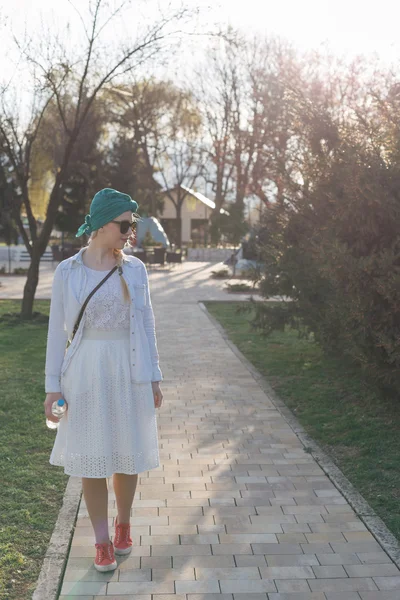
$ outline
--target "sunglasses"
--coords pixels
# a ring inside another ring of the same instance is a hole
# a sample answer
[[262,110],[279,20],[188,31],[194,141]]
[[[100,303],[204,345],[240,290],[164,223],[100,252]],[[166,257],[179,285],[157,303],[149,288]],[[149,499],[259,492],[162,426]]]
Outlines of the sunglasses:
[[111,222],[120,224],[120,233],[125,234],[126,234],[131,227],[132,232],[136,229],[136,222],[132,222],[128,220],[116,221],[118,220],[113,220],[109,222]]

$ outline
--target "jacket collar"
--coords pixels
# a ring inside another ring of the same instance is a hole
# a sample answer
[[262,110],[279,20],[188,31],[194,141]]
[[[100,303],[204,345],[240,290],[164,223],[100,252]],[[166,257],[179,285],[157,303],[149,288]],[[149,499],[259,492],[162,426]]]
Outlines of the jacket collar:
[[[77,254],[76,254],[71,257],[71,262],[72,266],[79,264],[83,265],[82,255],[85,250],[88,247],[86,246],[80,249]],[[131,267],[135,267],[135,262],[130,261],[129,256],[122,252],[123,256],[123,266]]]

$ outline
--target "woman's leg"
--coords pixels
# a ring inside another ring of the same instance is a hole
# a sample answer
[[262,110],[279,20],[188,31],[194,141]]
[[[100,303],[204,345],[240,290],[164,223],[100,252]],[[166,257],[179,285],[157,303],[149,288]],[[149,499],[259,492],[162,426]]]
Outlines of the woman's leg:
[[134,497],[138,479],[138,474],[131,475],[120,473],[113,473],[113,485],[118,512],[118,523],[130,523],[130,513]]
[[106,478],[88,478],[82,477],[82,483],[83,493],[87,509],[91,520],[95,535],[96,543],[104,543],[110,541],[108,523],[108,490]]

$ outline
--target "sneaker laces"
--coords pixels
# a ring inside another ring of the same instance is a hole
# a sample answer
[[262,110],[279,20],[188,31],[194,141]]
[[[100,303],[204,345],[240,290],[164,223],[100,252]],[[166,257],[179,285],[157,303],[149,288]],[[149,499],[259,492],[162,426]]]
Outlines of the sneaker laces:
[[114,543],[122,543],[120,542],[132,543],[132,540],[130,536],[130,523],[122,524],[118,524],[120,523],[116,522],[116,531]]
[[112,550],[112,543],[106,543],[108,542],[104,543],[96,543],[95,546],[97,550],[97,554],[96,559],[97,562],[101,562],[106,558],[110,560],[111,561],[113,561],[113,558],[111,550]]

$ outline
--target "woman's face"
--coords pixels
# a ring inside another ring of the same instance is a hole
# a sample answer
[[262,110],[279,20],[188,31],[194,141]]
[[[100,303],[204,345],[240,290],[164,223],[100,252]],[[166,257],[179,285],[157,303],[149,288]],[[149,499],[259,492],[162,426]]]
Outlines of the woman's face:
[[[130,227],[127,232],[121,234],[120,227],[120,223],[110,222],[103,226],[103,233],[102,237],[105,244],[112,248],[116,248],[120,247],[122,249],[132,235],[132,231]],[[114,218],[113,221],[129,221],[130,223],[134,221],[132,211],[127,211]]]

